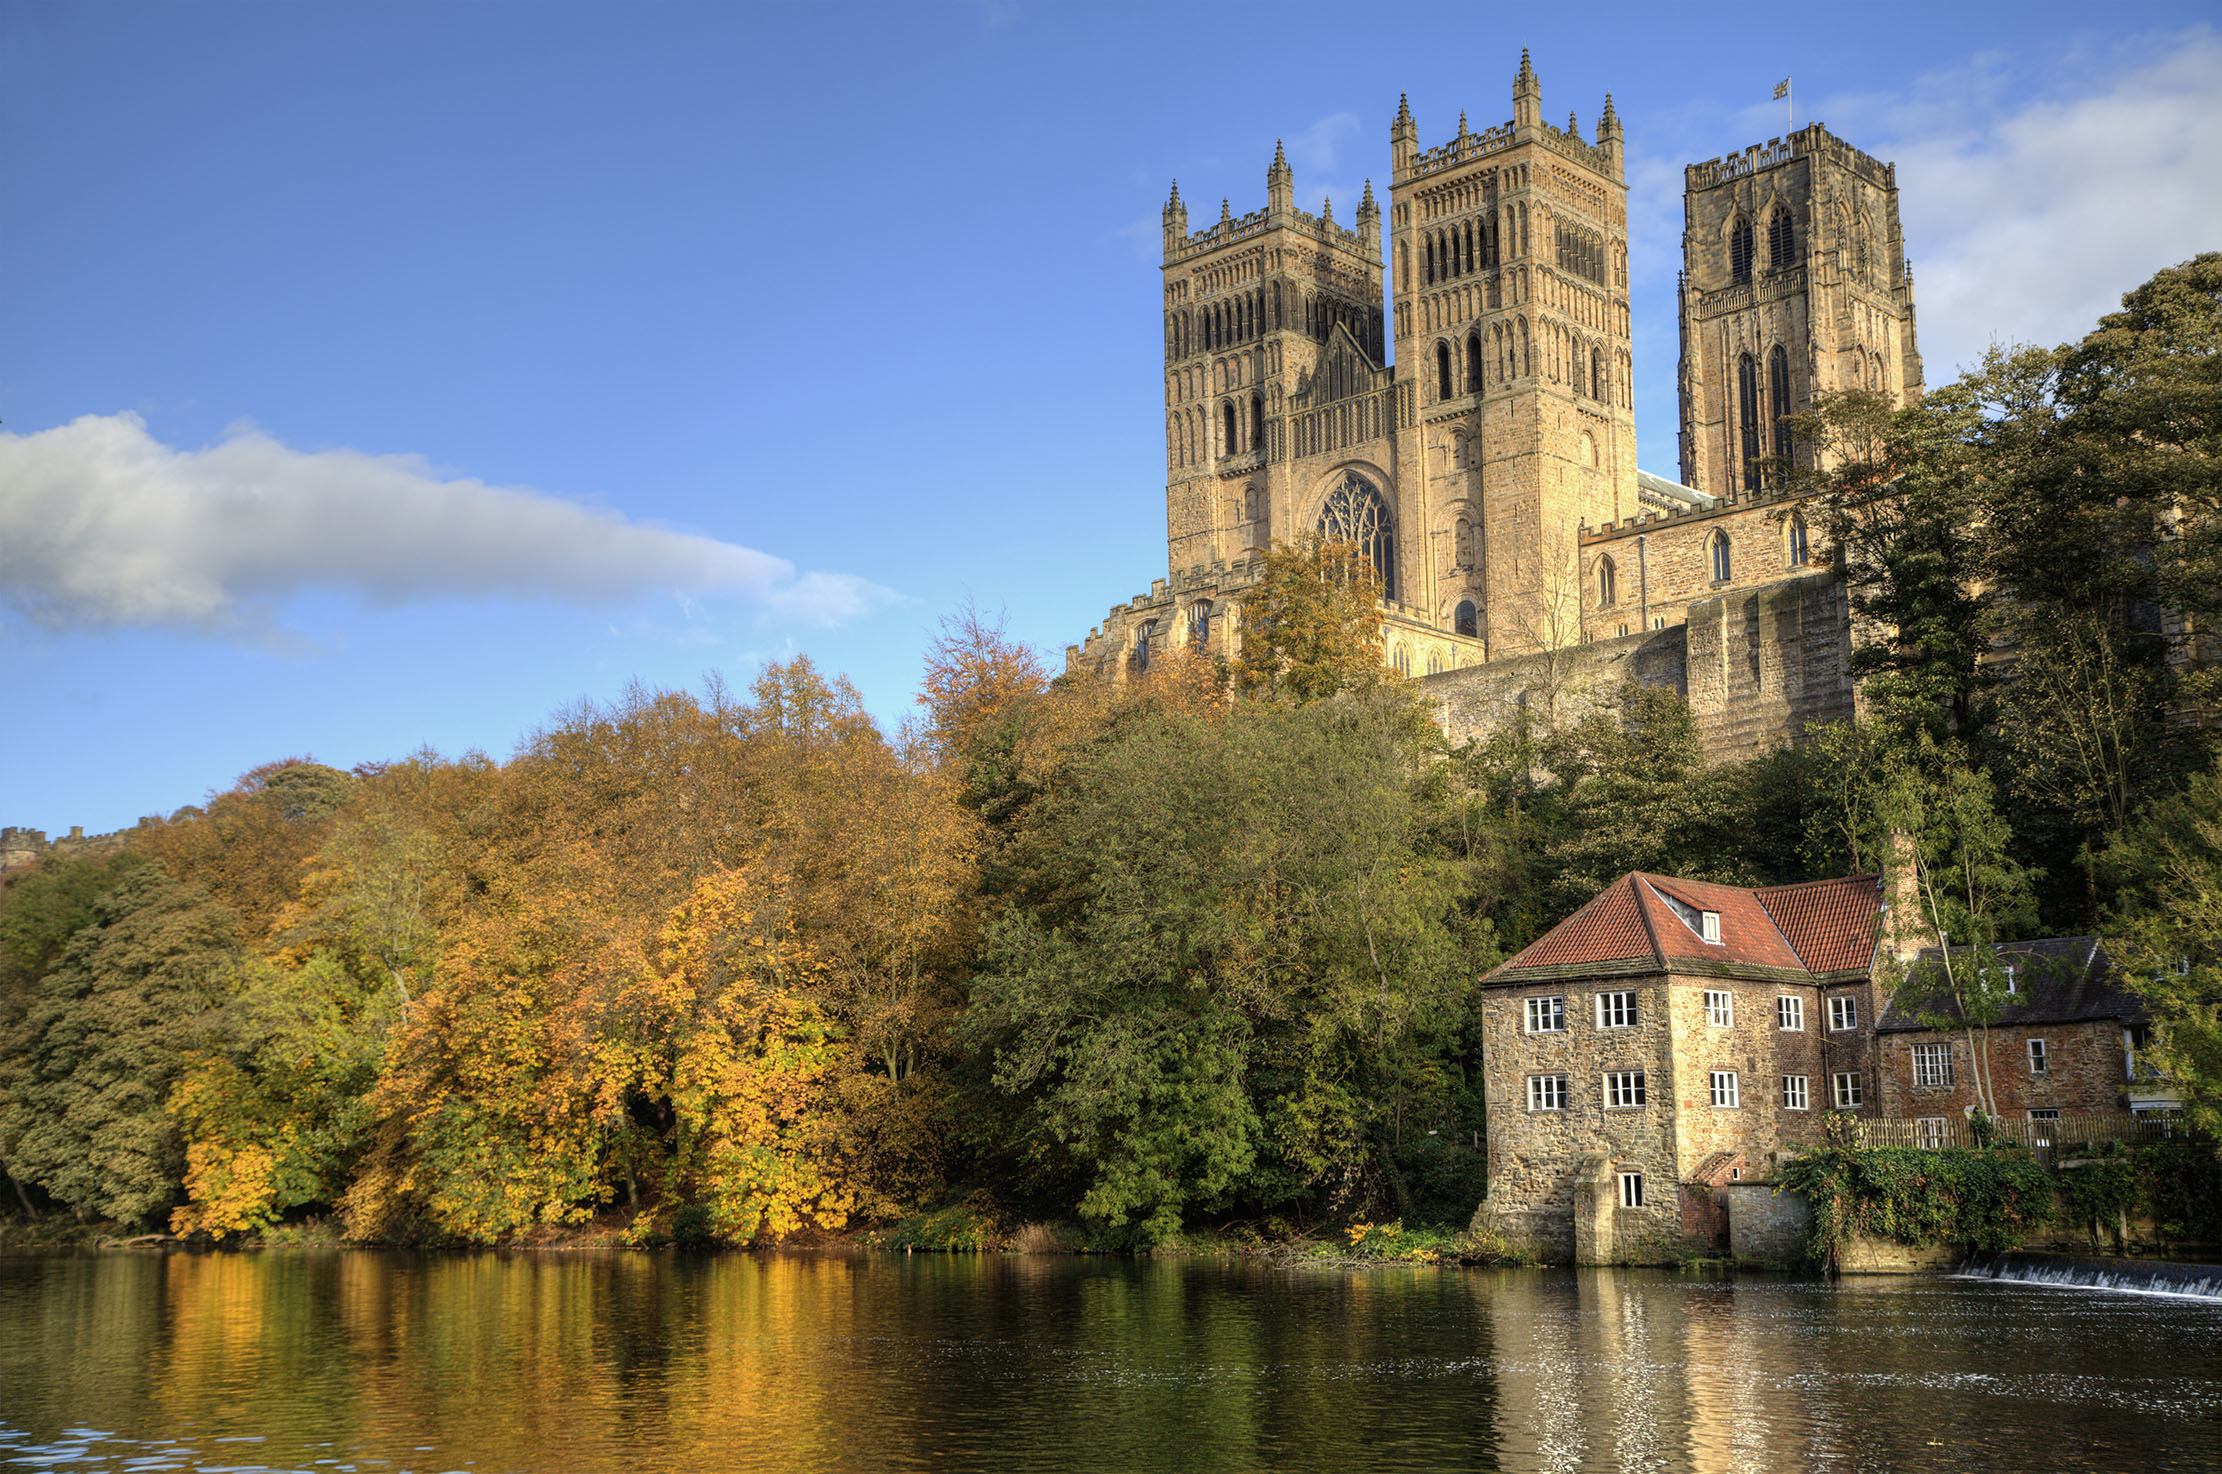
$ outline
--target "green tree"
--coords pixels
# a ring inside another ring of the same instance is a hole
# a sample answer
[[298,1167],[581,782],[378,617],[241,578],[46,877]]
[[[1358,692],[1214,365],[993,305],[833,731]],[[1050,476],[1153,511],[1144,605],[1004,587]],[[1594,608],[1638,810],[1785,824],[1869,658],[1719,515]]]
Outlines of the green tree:
[[1999,1113],[1988,1067],[1987,1030],[2002,1018],[2013,984],[2012,965],[2002,956],[1999,943],[2024,935],[2036,918],[2032,874],[2010,855],[2011,828],[1996,811],[1994,783],[1953,744],[1939,744],[1921,732],[1910,750],[1899,752],[1875,778],[1869,809],[1876,827],[1865,848],[1889,854],[1894,883],[1884,931],[1894,958],[1913,954],[1912,962],[1887,961],[1882,974],[1895,1002],[1933,1029],[1961,1028],[1969,1046],[1971,1078],[1980,1107],[1988,1117]]
[[2222,1137],[2222,761],[2193,777],[2181,792],[2155,805],[2110,848],[2104,865],[2119,890],[2108,926],[2109,950],[2118,978],[2144,1000],[2156,1029],[2155,1059],[2171,1076],[2194,1120],[2212,1136]]
[[205,1038],[208,1014],[226,995],[241,958],[237,914],[211,900],[203,888],[171,880],[154,866],[127,867],[94,901],[92,922],[75,933],[56,964],[46,973],[0,1059],[0,1151],[23,1178],[80,1213],[136,1223],[155,1215],[174,1201],[183,1165],[183,1143],[164,1104],[187,1056]]

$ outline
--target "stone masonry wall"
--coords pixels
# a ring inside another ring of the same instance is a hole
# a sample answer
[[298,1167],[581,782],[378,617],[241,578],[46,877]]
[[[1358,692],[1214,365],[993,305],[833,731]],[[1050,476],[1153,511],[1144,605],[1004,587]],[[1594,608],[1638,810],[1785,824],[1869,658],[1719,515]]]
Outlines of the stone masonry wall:
[[[2113,1019],[2070,1023],[1997,1026],[1987,1031],[1991,1081],[1998,1111],[2009,1119],[2024,1119],[2030,1109],[2058,1109],[2069,1113],[2123,1110],[2127,1075],[2121,1024]],[[1891,1031],[1876,1036],[1881,1114],[1896,1118],[1948,1117],[1957,1121],[1976,1100],[1968,1039],[1963,1031]],[[1952,1085],[1942,1087],[1915,1086],[1911,1050],[1914,1044],[1946,1044],[1952,1052]],[[2027,1042],[2034,1037],[2046,1040],[2047,1072],[2041,1076],[2031,1074]]]

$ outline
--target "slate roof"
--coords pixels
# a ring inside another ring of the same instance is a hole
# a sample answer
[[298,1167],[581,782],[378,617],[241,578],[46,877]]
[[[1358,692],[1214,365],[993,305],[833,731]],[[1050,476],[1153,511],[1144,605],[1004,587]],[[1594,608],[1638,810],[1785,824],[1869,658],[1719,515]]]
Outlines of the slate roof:
[[[2141,1003],[2113,982],[2109,958],[2096,938],[2086,936],[2035,940],[2002,945],[1999,952],[2017,966],[2018,997],[2004,1011],[1999,1025],[2044,1025],[2109,1020],[2137,1021],[2146,1017]],[[1927,1026],[1894,1003],[1886,1003],[1877,1024],[1878,1032],[1915,1032]],[[1959,1012],[1947,1002],[1929,1011],[1957,1021]],[[1941,954],[1932,947],[1919,954],[1919,962],[1934,964]]]
[[[1754,890],[1631,871],[1483,980],[1509,986],[1555,977],[1677,971],[1779,978],[1811,977],[1849,972],[1864,976],[1872,956],[1880,898],[1877,877],[1867,876]],[[1708,944],[1699,933],[1700,914],[1708,910],[1720,916],[1720,942]]]

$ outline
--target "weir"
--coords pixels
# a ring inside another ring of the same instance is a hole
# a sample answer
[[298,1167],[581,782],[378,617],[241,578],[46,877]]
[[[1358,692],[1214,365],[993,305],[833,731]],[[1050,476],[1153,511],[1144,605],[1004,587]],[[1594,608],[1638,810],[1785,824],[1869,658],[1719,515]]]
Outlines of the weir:
[[1972,1258],[1955,1273],[1956,1278],[2165,1296],[2222,1302],[2222,1265],[2159,1261],[2097,1260],[2048,1255],[2004,1253]]

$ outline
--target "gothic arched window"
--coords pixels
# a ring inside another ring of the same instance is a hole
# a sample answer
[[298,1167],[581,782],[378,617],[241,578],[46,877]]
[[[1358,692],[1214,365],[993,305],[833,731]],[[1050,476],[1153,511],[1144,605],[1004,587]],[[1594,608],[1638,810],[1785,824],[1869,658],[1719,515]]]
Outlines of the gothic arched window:
[[1786,528],[1787,562],[1792,568],[1808,564],[1808,531],[1802,515],[1793,513]]
[[1609,402],[1609,397],[1604,355],[1601,350],[1591,350],[1591,387],[1592,397],[1601,402]]
[[1399,676],[1410,677],[1410,660],[1408,648],[1399,642],[1393,649],[1392,660],[1393,666]]
[[1477,332],[1469,335],[1466,344],[1466,356],[1467,392],[1477,394],[1481,392],[1484,383],[1482,343]]
[[1729,248],[1732,284],[1748,283],[1751,279],[1754,251],[1754,234],[1752,225],[1748,218],[1738,216],[1730,230]]
[[1786,351],[1779,343],[1771,351],[1768,358],[1770,407],[1773,420],[1773,455],[1779,460],[1787,462],[1791,454],[1790,432],[1788,422],[1791,406],[1790,377]]
[[1715,583],[1728,581],[1731,577],[1732,564],[1729,539],[1725,533],[1717,531],[1712,535],[1709,547],[1709,559],[1712,579]]
[[1454,615],[1454,630],[1458,635],[1472,637],[1477,636],[1478,626],[1478,612],[1474,603],[1470,601],[1463,601],[1458,605]]
[[1356,472],[1345,472],[1340,482],[1328,493],[1319,515],[1317,530],[1324,539],[1352,544],[1371,562],[1381,583],[1383,598],[1394,598],[1394,528],[1392,516],[1378,489]]
[[1792,264],[1794,253],[1794,229],[1790,213],[1787,209],[1777,208],[1769,220],[1770,269],[1782,269]]
[[1251,401],[1251,437],[1250,448],[1255,450],[1264,448],[1265,438],[1264,407],[1262,396],[1253,393]]
[[1147,671],[1150,661],[1150,644],[1156,629],[1156,621],[1145,621],[1137,628],[1133,662],[1133,669],[1138,674]]
[[1759,489],[1759,460],[1761,454],[1759,432],[1760,407],[1757,369],[1752,356],[1748,353],[1738,356],[1738,402],[1740,414],[1740,437],[1743,487],[1746,491]]
[[1199,648],[1208,645],[1213,608],[1212,602],[1207,599],[1200,599],[1191,604],[1188,611],[1189,639]]
[[1453,362],[1450,347],[1446,342],[1437,341],[1436,354],[1439,399],[1450,399],[1456,390],[1453,380]]
[[1238,453],[1240,446],[1236,407],[1231,400],[1223,403],[1222,412],[1224,436],[1222,454],[1230,456]]
[[1598,603],[1600,607],[1610,607],[1616,603],[1617,594],[1615,565],[1609,556],[1601,559],[1598,565]]

